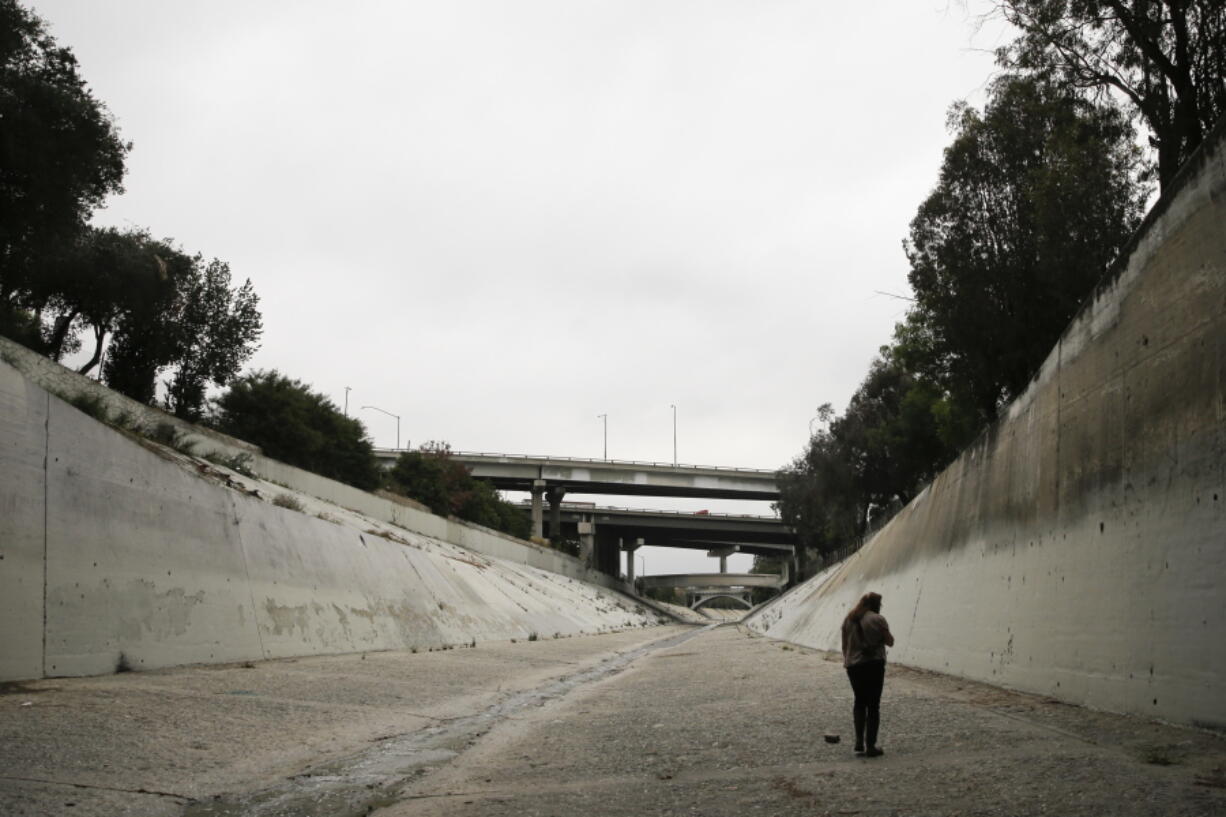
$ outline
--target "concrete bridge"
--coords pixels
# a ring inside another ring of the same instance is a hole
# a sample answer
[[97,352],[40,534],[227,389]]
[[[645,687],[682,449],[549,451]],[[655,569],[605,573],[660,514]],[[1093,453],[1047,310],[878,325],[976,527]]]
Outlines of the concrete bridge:
[[[466,452],[452,452],[452,458],[468,467],[474,477],[491,482],[497,489],[530,492],[532,512],[532,535],[539,537],[544,533],[543,500],[549,500],[554,531],[559,524],[562,499],[568,494],[624,495],[776,501],[779,497],[775,471],[721,466],[681,465],[666,463]],[[396,449],[375,449],[376,456],[389,468],[402,451]]]
[[659,575],[641,577],[638,581],[641,590],[656,588],[680,588],[686,590],[688,607],[696,610],[716,599],[729,599],[735,601],[748,610],[753,608],[751,597],[753,588],[769,588],[782,590],[789,581],[788,563],[783,561],[781,574],[735,574],[727,572]]
[[[592,566],[614,575],[619,571],[619,551],[632,552],[642,546],[672,547],[705,550],[714,558],[721,558],[721,573],[726,569],[726,557],[735,553],[768,556],[790,563],[795,551],[796,534],[777,517],[768,516],[603,507],[590,503],[564,503],[559,503],[549,529],[550,535],[578,541],[580,545],[580,557]],[[628,580],[634,580],[633,557],[627,571]],[[532,507],[525,502],[525,512]]]

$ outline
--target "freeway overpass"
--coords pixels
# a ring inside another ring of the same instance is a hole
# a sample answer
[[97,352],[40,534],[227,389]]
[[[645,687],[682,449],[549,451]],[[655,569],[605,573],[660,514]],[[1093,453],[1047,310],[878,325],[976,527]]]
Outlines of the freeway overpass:
[[[706,550],[711,556],[721,558],[721,571],[726,570],[726,557],[736,552],[775,557],[787,563],[793,558],[796,540],[795,533],[777,517],[767,516],[602,507],[589,503],[561,502],[557,508],[557,527],[551,522],[550,535],[580,542],[580,557],[593,566],[613,575],[620,571],[620,551],[633,551],[642,546],[675,547]],[[633,557],[627,568],[628,579],[633,581]],[[530,511],[530,503],[524,503],[525,511]]]
[[[469,468],[473,476],[490,482],[499,489],[526,491],[561,489],[563,493],[764,500],[773,501],[779,497],[775,471],[719,466],[676,465],[667,463],[464,452],[451,452],[451,458]],[[394,449],[375,449],[375,455],[386,465],[390,465],[401,452]]]
[[[680,465],[668,463],[466,452],[451,452],[451,458],[469,468],[474,477],[488,481],[498,489],[531,492],[533,536],[541,537],[544,531],[543,499],[548,498],[551,508],[551,530],[559,530],[563,496],[570,494],[626,495],[775,501],[780,497],[775,471],[721,466]],[[401,451],[394,449],[376,449],[374,454],[389,468]]]

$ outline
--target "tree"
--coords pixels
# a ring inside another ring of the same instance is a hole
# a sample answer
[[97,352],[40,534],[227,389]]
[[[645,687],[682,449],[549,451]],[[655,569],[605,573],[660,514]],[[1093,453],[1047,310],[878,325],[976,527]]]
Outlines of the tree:
[[[750,573],[760,575],[781,575],[786,568],[787,560],[777,556],[755,555],[751,566]],[[755,607],[780,594],[783,590],[767,587],[756,587],[751,589],[751,602]],[[797,581],[798,577],[790,576],[789,586],[793,586]]]
[[107,337],[121,326],[156,320],[159,313],[169,310],[175,297],[177,283],[192,262],[163,243],[153,241],[145,231],[86,227],[70,242],[41,260],[42,273],[30,289],[41,309],[51,315],[51,329],[42,349],[55,360],[64,352],[80,345],[75,335],[82,327],[91,327],[94,336],[93,355],[78,370],[87,374],[100,362]]
[[862,534],[867,502],[856,480],[854,469],[835,432],[834,412],[829,403],[819,408],[819,416],[824,426],[812,435],[804,452],[788,466],[780,470],[778,479],[780,498],[775,506],[784,522],[797,533],[799,547],[798,558],[802,575],[809,575],[809,554],[822,555],[830,553]]
[[429,442],[417,450],[402,453],[389,473],[389,481],[395,491],[427,505],[433,512],[442,516],[453,516],[526,539],[531,531],[529,521],[517,507],[503,500],[489,483],[474,478],[468,468],[451,457],[450,446],[441,442]]
[[45,258],[76,239],[91,212],[109,195],[120,191],[130,144],[123,142],[105,106],[94,97],[78,74],[76,57],[47,34],[43,21],[13,0],[0,0],[0,145],[0,330],[28,341],[39,334],[30,331],[43,306],[33,292]]
[[131,238],[139,243],[138,269],[156,269],[156,286],[134,287],[126,291],[126,308],[115,322],[102,371],[108,386],[137,400],[151,405],[155,403],[158,373],[175,362],[181,330],[178,321],[179,290],[183,282],[191,279],[197,261],[176,248],[168,241],[155,241],[144,232],[138,232]]
[[389,473],[389,481],[394,490],[427,506],[436,514],[443,516],[456,515],[462,502],[460,495],[470,477],[468,470],[460,463],[451,458],[449,446],[445,443],[429,442],[412,451],[401,453]]
[[999,61],[1005,66],[1024,71],[1055,75],[1060,81],[1100,99],[1108,92],[1116,92],[1146,124],[1157,152],[1160,184],[1167,185],[1182,164],[1226,111],[1226,4],[1218,0],[999,0],[997,7],[1005,19],[1023,32],[1016,41],[998,52]]
[[291,379],[274,370],[250,372],[234,380],[226,391],[214,400],[210,423],[220,431],[259,446],[270,457],[365,490],[372,490],[381,484],[381,473],[364,427],[358,420],[347,417],[326,397],[300,381]]
[[173,377],[168,383],[167,405],[177,416],[194,421],[203,415],[205,404],[205,387],[210,383],[222,387],[237,374],[243,364],[253,354],[262,331],[262,319],[258,309],[258,298],[249,279],[237,288],[231,288],[230,265],[216,259],[202,266],[198,256],[188,277],[178,282],[177,308],[174,320],[176,342],[173,361],[177,368]]
[[917,299],[909,318],[913,356],[923,348],[931,357],[922,366],[947,393],[966,396],[985,422],[993,421],[1001,405],[1024,388],[1083,300],[1138,226],[1146,191],[1137,181],[1140,159],[1129,123],[1117,109],[1091,105],[1066,89],[1038,79],[1006,76],[993,83],[983,114],[962,103],[951,109],[950,123],[956,137],[945,153],[938,186],[917,211],[904,246],[911,265],[909,279]]
[[776,504],[784,521],[797,532],[801,546],[802,574],[811,572],[811,552],[823,557],[855,542],[886,521],[956,456],[980,426],[958,417],[954,403],[937,385],[906,369],[894,347],[883,347],[841,417],[827,403],[818,411],[825,427],[812,436],[804,453],[780,473],[780,501]]
[[80,345],[75,336],[87,326],[93,333],[93,354],[78,371],[87,374],[102,360],[104,347],[109,351],[102,372],[109,386],[143,402],[154,403],[158,373],[173,367],[175,372],[168,386],[167,405],[180,417],[195,421],[203,415],[206,384],[224,385],[253,353],[262,328],[257,298],[250,282],[231,288],[229,265],[215,259],[206,265],[200,255],[189,256],[168,240],[155,240],[143,229],[85,228],[68,244],[42,261],[43,272],[30,289],[31,296],[51,319],[51,328],[39,347],[54,359]]
[[882,347],[864,380],[853,395],[843,416],[832,421],[830,431],[838,443],[839,453],[851,470],[854,483],[865,504],[865,524],[875,525],[911,500],[936,474],[950,462],[978,428],[951,429],[948,424],[951,400],[934,384],[907,370],[890,347]]
[[42,21],[12,0],[0,0],[0,211],[0,332],[57,359],[81,347],[78,332],[88,326],[94,333],[93,353],[79,371],[87,374],[101,363],[108,335],[115,339],[103,371],[109,384],[145,402],[154,402],[157,374],[168,366],[176,369],[169,386],[168,405],[181,417],[196,420],[203,414],[206,384],[224,385],[253,352],[262,326],[251,282],[231,290],[229,267],[216,259],[205,266],[199,256],[191,259],[167,242],[156,242],[143,230],[90,229],[85,221],[109,194],[120,192],[129,145],[121,140],[106,107],[94,98],[78,74],[75,56],[49,36]]

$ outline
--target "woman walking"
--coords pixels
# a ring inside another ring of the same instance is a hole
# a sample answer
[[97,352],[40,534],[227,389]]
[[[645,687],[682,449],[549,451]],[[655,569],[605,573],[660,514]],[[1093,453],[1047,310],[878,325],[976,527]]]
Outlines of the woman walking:
[[855,732],[855,753],[870,757],[880,756],[884,753],[877,745],[879,722],[879,706],[884,683],[886,647],[895,645],[885,618],[880,615],[882,598],[879,593],[870,592],[863,595],[846,617],[842,626],[842,649],[845,668],[854,693],[853,717]]

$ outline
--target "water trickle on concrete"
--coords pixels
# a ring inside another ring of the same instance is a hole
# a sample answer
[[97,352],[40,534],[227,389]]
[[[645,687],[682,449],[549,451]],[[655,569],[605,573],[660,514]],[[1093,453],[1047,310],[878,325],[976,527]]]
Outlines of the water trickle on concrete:
[[534,706],[542,706],[580,686],[611,676],[650,652],[675,646],[719,625],[711,624],[610,657],[593,667],[506,697],[483,711],[403,735],[385,739],[365,751],[320,766],[259,791],[196,801],[188,805],[183,817],[356,817],[397,802],[401,785],[413,777],[424,775],[450,760],[506,718]]

